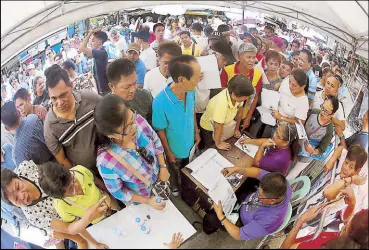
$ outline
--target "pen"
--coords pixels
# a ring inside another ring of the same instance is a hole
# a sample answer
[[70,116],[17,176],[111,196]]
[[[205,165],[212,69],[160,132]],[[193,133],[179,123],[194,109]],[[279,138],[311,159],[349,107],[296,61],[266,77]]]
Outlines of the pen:
[[241,159],[239,157],[233,156],[226,154],[227,157],[235,158],[236,159]]

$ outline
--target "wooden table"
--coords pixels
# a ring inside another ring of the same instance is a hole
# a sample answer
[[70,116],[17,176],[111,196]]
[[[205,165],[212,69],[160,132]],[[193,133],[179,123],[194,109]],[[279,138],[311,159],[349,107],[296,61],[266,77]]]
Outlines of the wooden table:
[[[233,164],[234,164],[235,167],[251,167],[252,165],[253,158],[248,155],[234,145],[237,141],[239,139],[233,137],[226,141],[231,144],[232,148],[228,151],[222,150],[218,150],[219,154],[220,154]],[[206,194],[208,195],[208,190],[198,181],[191,175],[191,171],[189,168],[185,167],[181,170],[185,178],[187,178],[192,182]],[[234,191],[236,192],[246,180],[247,178],[245,175],[241,180],[241,181],[240,185],[236,188],[237,187],[232,186]],[[196,204],[192,207],[197,213],[199,209],[199,208]],[[199,213],[199,214],[202,218],[205,214],[203,213]],[[251,137],[246,133],[247,136]]]

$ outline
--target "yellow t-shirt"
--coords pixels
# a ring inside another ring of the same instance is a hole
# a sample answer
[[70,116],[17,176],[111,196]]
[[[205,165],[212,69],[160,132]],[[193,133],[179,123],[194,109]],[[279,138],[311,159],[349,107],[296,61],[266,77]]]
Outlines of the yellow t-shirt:
[[227,124],[232,121],[236,117],[238,109],[243,106],[243,102],[241,103],[236,102],[235,105],[233,105],[228,89],[224,89],[210,100],[204,113],[201,118],[200,122],[200,126],[204,129],[209,131],[213,131],[214,122],[222,124]]
[[182,50],[182,54],[185,55],[192,55],[192,46],[195,45],[194,54],[193,56],[198,57],[201,55],[201,47],[200,49],[199,45],[192,43],[189,48],[185,48],[184,45],[181,46]]
[[[67,197],[63,199],[54,199],[54,206],[57,212],[64,222],[72,222],[77,218],[75,217],[81,218],[83,217],[87,209],[98,202],[102,198],[103,192],[95,185],[94,180],[94,176],[90,170],[80,165],[78,165],[70,169],[70,171],[81,185],[84,195],[78,195],[71,197]],[[102,220],[106,216],[101,217],[96,219],[91,223],[94,224]]]

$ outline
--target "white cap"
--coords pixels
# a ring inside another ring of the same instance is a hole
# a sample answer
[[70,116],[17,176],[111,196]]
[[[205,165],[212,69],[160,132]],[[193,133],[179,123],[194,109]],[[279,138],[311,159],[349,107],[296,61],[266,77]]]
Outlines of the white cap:
[[31,69],[35,69],[35,65],[32,63],[28,65],[28,69],[30,70]]

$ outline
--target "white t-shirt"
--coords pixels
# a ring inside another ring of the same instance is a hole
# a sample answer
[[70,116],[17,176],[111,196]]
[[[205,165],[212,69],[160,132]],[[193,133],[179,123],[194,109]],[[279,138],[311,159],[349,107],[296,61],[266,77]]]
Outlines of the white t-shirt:
[[289,86],[289,77],[286,77],[282,82],[279,91],[280,95],[281,95],[279,103],[279,106],[278,110],[281,115],[289,118],[293,118],[295,117],[301,120],[306,120],[307,118],[307,113],[309,109],[308,97],[306,95],[299,97],[295,97],[291,92]]
[[192,37],[200,47],[202,51],[206,49],[208,44],[208,39],[206,37],[199,35],[192,35]]
[[157,61],[156,52],[150,47],[141,52],[139,57],[143,62],[147,71],[151,70],[156,67],[157,67]]
[[[320,109],[321,104],[323,104],[324,100],[322,96],[324,90],[316,92],[316,93],[313,100],[311,109]],[[340,121],[345,120],[345,115],[343,109],[342,104],[343,103],[339,102],[339,107],[337,111],[334,116],[335,119],[340,120]]]
[[120,37],[118,41],[116,42],[112,42],[113,45],[117,47],[118,47],[119,51],[123,51],[126,52],[128,48],[128,46],[127,45],[124,37],[120,35]]
[[171,76],[167,79],[162,75],[158,67],[155,68],[147,72],[144,79],[144,84],[143,89],[147,89],[155,99],[156,95],[160,93],[167,85],[173,81]]

